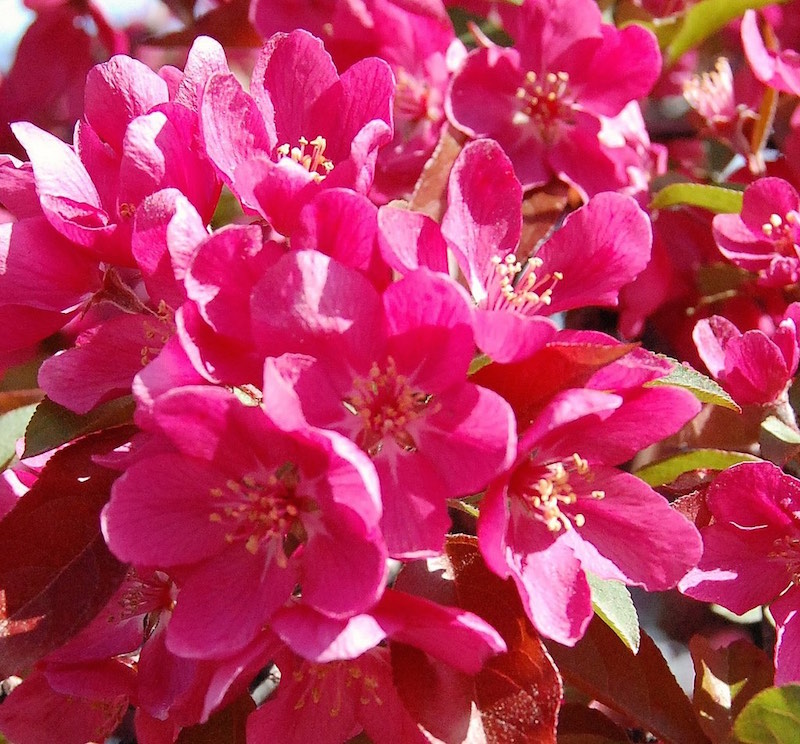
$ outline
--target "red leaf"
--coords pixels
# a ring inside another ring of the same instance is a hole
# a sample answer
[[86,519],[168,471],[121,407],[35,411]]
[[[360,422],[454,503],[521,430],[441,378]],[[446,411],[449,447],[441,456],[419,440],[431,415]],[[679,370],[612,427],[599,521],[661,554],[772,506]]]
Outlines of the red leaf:
[[487,569],[477,546],[477,538],[460,535],[448,538],[445,551],[451,563],[460,606],[481,616],[496,628],[507,644],[509,652],[491,658],[475,679],[478,707],[489,744],[545,744],[556,741],[556,725],[563,689],[557,669],[525,614],[512,580],[501,580]]
[[535,417],[541,408],[556,393],[567,388],[582,387],[596,371],[622,357],[633,349],[636,345],[626,344],[604,345],[600,344],[552,342],[524,361],[508,364],[491,363],[477,371],[471,378],[471,382],[498,392],[509,402],[515,412],[520,430],[524,430]]
[[690,640],[689,647],[695,667],[695,683],[693,701],[700,725],[714,743],[727,741],[735,720],[739,713],[755,694],[773,685],[774,673],[772,661],[763,651],[744,639],[738,640],[723,648],[715,648],[704,636],[696,635]]
[[630,740],[625,731],[600,711],[577,703],[566,703],[561,709],[559,717],[558,734],[558,744],[610,744],[615,741],[621,744],[630,744]]
[[561,181],[553,179],[546,185],[535,189],[524,198],[522,204],[523,225],[517,254],[520,259],[525,259],[531,256],[535,248],[548,234],[561,218],[569,203],[569,187]]
[[255,704],[249,694],[244,694],[229,705],[213,714],[207,722],[184,729],[180,734],[175,744],[246,744],[246,719],[255,708]]
[[447,207],[447,190],[450,171],[466,140],[465,136],[447,124],[442,129],[439,141],[431,157],[426,163],[416,184],[409,205],[411,210],[426,214],[439,223]]
[[198,36],[205,35],[212,37],[226,47],[260,47],[263,41],[251,24],[248,17],[249,0],[229,0],[231,1],[202,15],[190,25],[179,31],[148,40],[148,44],[161,47],[190,46]]
[[632,726],[653,733],[666,744],[708,744],[708,740],[697,722],[691,703],[681,689],[652,639],[642,630],[639,653],[634,655],[602,620],[595,616],[590,624],[586,634],[572,649],[547,641],[547,647],[565,681],[625,717]]
[[108,550],[100,533],[99,514],[119,473],[92,463],[93,456],[111,451],[129,438],[132,428],[126,427],[93,434],[53,455],[35,484],[0,523],[0,644],[0,678],[16,674],[65,642],[93,619],[121,582],[126,569]]

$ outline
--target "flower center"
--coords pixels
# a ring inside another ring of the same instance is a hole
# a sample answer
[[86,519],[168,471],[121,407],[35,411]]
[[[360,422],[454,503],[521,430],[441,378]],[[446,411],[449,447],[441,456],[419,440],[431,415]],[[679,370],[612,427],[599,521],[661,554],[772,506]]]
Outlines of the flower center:
[[775,213],[771,214],[768,222],[764,223],[761,229],[764,236],[774,243],[780,253],[793,257],[797,256],[796,241],[796,232],[800,216],[797,211],[791,210],[782,217]]
[[132,567],[128,572],[125,579],[126,587],[116,603],[118,609],[110,613],[107,619],[109,623],[120,623],[125,620],[141,615],[153,615],[157,617],[164,611],[171,611],[175,606],[173,581],[162,571],[154,571],[148,574],[142,574]]
[[[323,701],[329,706],[328,713],[331,718],[336,718],[341,712],[346,699],[350,700],[356,697],[361,705],[375,704],[381,706],[384,702],[379,693],[380,684],[377,678],[364,672],[355,662],[332,662],[324,664],[306,663],[292,672],[292,681],[297,685],[304,685],[304,689],[294,706],[294,710],[300,710],[310,703],[316,705]],[[360,691],[356,688],[361,687]]]
[[800,586],[800,537],[793,535],[784,535],[776,540],[770,553],[770,557],[780,559],[784,561],[792,583],[793,584]]
[[297,467],[292,462],[286,462],[266,477],[245,474],[240,480],[228,479],[223,488],[215,487],[209,491],[215,502],[208,521],[224,524],[226,528],[225,539],[228,543],[243,541],[247,551],[255,555],[263,542],[278,541],[282,550],[277,551],[277,561],[282,568],[286,565],[286,552],[283,548],[287,538],[293,536],[301,543],[306,536],[300,519],[300,512],[308,509],[296,493],[300,478]]
[[431,86],[423,79],[419,79],[407,72],[403,67],[396,68],[396,90],[394,108],[397,117],[407,121],[415,122],[428,118],[436,122],[441,116],[441,112],[435,109],[431,111]]
[[398,374],[395,361],[390,355],[383,369],[374,361],[368,374],[353,381],[353,393],[342,402],[347,411],[361,418],[362,429],[355,441],[373,458],[382,450],[384,437],[391,436],[405,452],[414,452],[418,448],[408,427],[424,413],[440,411],[440,404],[431,405],[432,395],[412,389],[406,376]]
[[[586,481],[591,481],[592,473],[587,461],[576,453],[570,458],[540,467],[537,473],[533,474],[529,472],[527,480],[520,493],[523,501],[536,520],[542,522],[552,532],[582,527],[585,523],[585,516],[571,509],[579,499],[588,497],[585,493],[578,494],[570,481],[572,475],[576,474]],[[603,499],[606,493],[601,490],[591,490],[588,495],[592,499]]]
[[684,97],[690,106],[694,109],[705,119],[711,122],[734,118],[737,114],[733,88],[733,78],[731,68],[727,58],[721,57],[716,60],[715,71],[707,72],[693,76],[684,83],[683,90]]
[[176,332],[176,326],[174,318],[174,311],[167,305],[165,301],[161,300],[157,309],[144,317],[143,324],[145,345],[141,347],[140,354],[141,367],[144,367],[162,351],[163,347]]
[[492,309],[506,309],[529,315],[539,312],[545,307],[551,305],[553,289],[557,283],[563,279],[563,274],[557,271],[540,276],[536,273],[543,266],[543,261],[536,257],[532,257],[522,264],[512,252],[503,258],[494,255],[491,260],[494,275],[489,282],[489,295],[487,299],[488,306]]
[[571,124],[571,98],[569,92],[569,75],[565,72],[538,74],[532,71],[528,71],[521,86],[516,90],[516,96],[519,101],[519,108],[513,119],[514,123],[524,125],[531,123],[544,143],[551,144],[560,137],[560,124]]
[[[328,144],[323,136],[318,136],[310,141],[304,137],[300,137],[298,146],[292,147],[287,143],[277,147],[277,154],[283,157],[289,157],[310,172],[315,182],[321,182],[334,168],[333,162],[323,155]],[[307,152],[306,148],[310,146],[311,150]]]

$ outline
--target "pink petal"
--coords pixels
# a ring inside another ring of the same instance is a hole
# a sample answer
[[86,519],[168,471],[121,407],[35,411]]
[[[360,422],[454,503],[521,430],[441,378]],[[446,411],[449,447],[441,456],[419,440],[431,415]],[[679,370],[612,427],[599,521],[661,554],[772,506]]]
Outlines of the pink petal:
[[67,238],[80,245],[88,247],[94,244],[98,236],[108,234],[113,230],[109,216],[102,207],[94,184],[73,149],[54,136],[25,121],[11,125],[16,137],[27,151],[33,167],[37,189],[45,214],[52,225]]
[[521,187],[514,174],[512,165],[498,144],[490,140],[481,140],[467,145],[459,156],[450,173],[448,189],[448,207],[442,222],[442,234],[456,254],[468,281],[473,296],[479,301],[486,296],[486,276],[492,268],[491,259],[496,256],[503,258],[515,249],[521,233]]
[[311,109],[321,95],[338,81],[338,76],[330,56],[325,50],[321,40],[302,30],[298,29],[289,34],[276,34],[270,38],[259,54],[252,77],[251,94],[256,101],[268,126],[270,140],[274,146],[286,143],[294,147],[302,136],[310,140],[323,132],[310,132],[309,128],[319,126],[311,115]]
[[567,217],[563,226],[550,236],[535,255],[544,262],[541,273],[561,272],[564,278],[555,284],[549,312],[553,313],[588,305],[616,305],[619,289],[631,281],[649,262],[652,243],[652,229],[648,218],[632,198],[612,193],[605,193],[592,198],[587,205]]
[[700,536],[693,524],[669,505],[667,501],[635,476],[608,468],[591,467],[591,477],[582,488],[604,491],[604,498],[579,497],[576,505],[569,510],[584,514],[586,524],[568,532],[564,537],[572,547],[584,568],[599,576],[645,587],[649,591],[661,591],[675,586],[700,559],[702,548]]
[[282,569],[273,561],[265,562],[262,554],[252,555],[238,544],[197,567],[181,585],[176,606],[167,632],[167,647],[175,654],[192,658],[223,658],[243,649],[258,633],[276,610],[290,597],[298,578],[294,564]]
[[269,157],[275,145],[274,136],[270,137],[261,114],[255,102],[241,87],[233,74],[215,74],[208,81],[203,92],[200,107],[200,127],[205,150],[227,184],[236,194],[234,174],[238,165],[256,156]]
[[167,84],[145,64],[126,55],[116,55],[107,62],[94,66],[87,75],[85,93],[85,108],[87,121],[103,142],[107,143],[116,153],[121,154],[123,139],[127,125],[137,117],[147,113],[155,106],[168,100]]
[[775,621],[777,633],[777,638],[775,650],[775,686],[781,686],[800,681],[800,625],[800,591],[794,586],[770,605],[770,610]]
[[447,246],[436,223],[428,215],[387,205],[378,210],[378,237],[382,258],[396,271],[403,275],[423,266],[435,271],[447,273]]

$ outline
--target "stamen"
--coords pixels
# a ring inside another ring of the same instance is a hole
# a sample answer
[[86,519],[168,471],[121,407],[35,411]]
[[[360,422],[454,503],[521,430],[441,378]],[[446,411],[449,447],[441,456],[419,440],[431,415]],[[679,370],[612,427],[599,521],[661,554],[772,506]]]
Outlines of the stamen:
[[367,376],[356,378],[353,382],[353,393],[341,402],[347,411],[361,419],[361,430],[356,437],[356,442],[373,458],[382,450],[384,439],[390,436],[405,452],[414,452],[418,449],[413,436],[408,427],[423,415],[437,412],[442,407],[437,403],[433,403],[433,395],[413,389],[407,377],[398,373],[395,360],[389,356],[383,368],[373,361]]
[[551,304],[553,290],[556,284],[563,279],[563,272],[556,271],[540,277],[536,273],[543,265],[543,260],[535,257],[529,259],[524,265],[520,263],[514,254],[508,254],[503,260],[498,256],[492,256],[491,262],[494,268],[494,274],[500,279],[494,281],[490,278],[488,304],[493,309],[509,309],[526,314],[535,314]]
[[515,124],[525,126],[532,125],[542,141],[551,144],[560,137],[562,126],[571,124],[571,104],[569,93],[569,74],[562,71],[539,74],[529,70],[525,75],[523,83],[517,90],[515,94],[522,104],[512,120]]
[[[313,180],[320,183],[334,168],[333,162],[323,155],[328,144],[325,138],[319,135],[310,141],[304,137],[299,138],[299,147],[292,147],[287,143],[283,144],[276,149],[277,154],[282,157],[289,157],[311,173]],[[305,152],[308,145],[314,149],[309,153]]]
[[284,549],[290,536],[305,535],[299,518],[301,512],[313,509],[313,505],[303,504],[296,493],[300,481],[298,468],[289,461],[266,476],[259,474],[247,474],[239,480],[229,479],[225,482],[224,488],[216,487],[209,489],[209,494],[215,502],[209,517],[210,522],[224,525],[226,530],[223,536],[226,543],[242,542],[246,551],[253,555],[258,553],[264,543],[277,540],[281,550],[275,551],[278,564],[283,568],[287,563],[287,556]]
[[593,477],[590,466],[586,460],[576,453],[569,458],[542,466],[532,465],[539,473],[539,477],[522,487],[520,495],[535,519],[544,523],[550,531],[555,533],[583,527],[586,522],[585,515],[564,507],[572,507],[582,498],[603,499],[606,493],[601,490],[592,490],[589,495],[576,493],[571,482],[571,476],[573,472],[586,481],[590,481]]

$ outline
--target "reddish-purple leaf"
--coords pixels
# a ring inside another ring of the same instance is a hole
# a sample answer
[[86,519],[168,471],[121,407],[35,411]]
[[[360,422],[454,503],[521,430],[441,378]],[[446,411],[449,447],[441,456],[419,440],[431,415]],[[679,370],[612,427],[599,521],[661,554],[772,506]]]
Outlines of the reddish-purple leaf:
[[448,538],[445,551],[452,566],[456,590],[460,606],[481,616],[496,628],[507,644],[509,652],[491,658],[475,679],[477,704],[489,744],[545,744],[556,741],[556,725],[563,689],[557,669],[525,614],[513,583],[509,580],[504,581],[490,572],[483,561],[475,537],[459,535]]
[[562,706],[559,717],[558,734],[558,744],[610,744],[618,742],[622,744],[630,744],[629,738],[624,730],[600,711],[578,703],[567,703]]
[[541,349],[528,359],[510,364],[490,364],[477,371],[471,378],[472,382],[498,392],[508,401],[514,410],[520,431],[527,427],[542,407],[556,393],[564,389],[583,386],[596,371],[622,357],[635,347],[630,344],[613,344],[609,345],[582,343],[562,343],[555,341]]
[[727,741],[735,720],[739,713],[756,693],[773,685],[774,673],[772,660],[760,649],[745,639],[736,641],[723,648],[714,648],[709,640],[696,634],[691,640],[689,646],[695,669],[695,681],[693,703],[701,727],[715,744]]
[[190,46],[198,36],[206,35],[212,37],[227,47],[260,47],[263,41],[248,20],[249,0],[230,0],[224,4],[204,14],[183,29],[166,35],[148,40],[149,45],[164,47],[179,47]]
[[450,171],[466,140],[465,136],[450,126],[446,124],[442,130],[439,141],[431,157],[425,165],[414,189],[409,205],[411,210],[424,213],[440,223],[447,206],[447,190]]
[[624,717],[631,726],[654,734],[665,744],[708,744],[708,739],[697,722],[691,703],[681,689],[652,639],[642,630],[639,653],[634,655],[602,620],[595,616],[583,638],[571,649],[549,641],[547,647],[565,681]]
[[99,512],[108,499],[111,486],[119,473],[92,463],[92,456],[109,452],[129,438],[132,430],[126,427],[93,434],[53,455],[35,484],[0,523],[0,645],[0,678],[16,674],[65,642],[93,619],[122,580],[126,569],[108,550],[100,533]]

